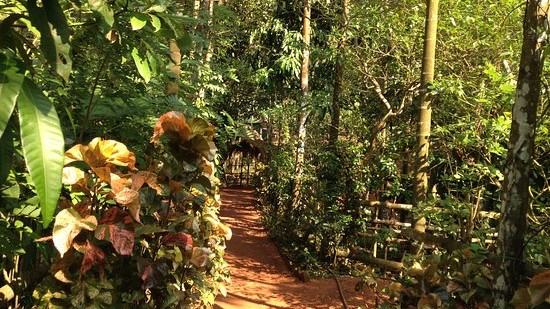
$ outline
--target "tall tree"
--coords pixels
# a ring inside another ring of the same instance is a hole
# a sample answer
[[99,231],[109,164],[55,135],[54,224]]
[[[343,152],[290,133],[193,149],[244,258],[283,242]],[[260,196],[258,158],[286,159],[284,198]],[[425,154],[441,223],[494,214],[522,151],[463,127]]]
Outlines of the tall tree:
[[[205,28],[204,34],[207,40],[207,44],[206,49],[204,52],[204,57],[202,61],[204,67],[198,70],[199,79],[203,73],[210,71],[210,65],[211,59],[213,55],[213,34],[212,27],[214,15],[214,0],[203,0],[203,9],[204,9],[207,21]],[[206,95],[206,89],[203,85],[199,89],[198,94],[197,103],[204,104],[204,100]]]
[[334,72],[333,99],[332,97],[332,112],[331,125],[329,135],[329,141],[332,145],[337,141],[339,132],[340,122],[340,110],[343,82],[344,58],[346,39],[346,33],[348,25],[349,7],[349,0],[341,0],[341,10],[342,14],[341,29],[342,33],[338,43],[336,60]]
[[302,178],[304,166],[305,145],[306,135],[306,125],[309,114],[307,107],[309,99],[309,75],[310,53],[311,29],[311,5],[310,0],[304,0],[303,13],[303,29],[302,27],[303,46],[301,72],[301,103],[299,119],[298,136],[298,144],[295,165],[295,178],[292,207],[297,207],[299,204],[302,188]]
[[540,97],[542,68],[544,60],[543,56],[546,43],[546,30],[548,26],[548,13],[549,5],[547,0],[527,0],[523,25],[523,43],[517,84],[515,101],[512,113],[512,122],[506,167],[501,209],[501,217],[498,235],[499,274],[496,280],[495,287],[496,291],[494,308],[507,308],[521,277],[523,268],[522,262],[523,258],[524,240],[527,224],[527,212],[530,204],[529,181],[534,146],[537,110]]
[[429,139],[431,128],[431,117],[432,109],[431,104],[432,96],[428,88],[433,81],[434,77],[435,58],[438,12],[439,0],[429,0],[427,3],[427,8],[425,28],[421,83],[420,93],[421,93],[417,126],[416,159],[416,166],[414,184],[414,204],[426,199],[428,180],[428,169]]

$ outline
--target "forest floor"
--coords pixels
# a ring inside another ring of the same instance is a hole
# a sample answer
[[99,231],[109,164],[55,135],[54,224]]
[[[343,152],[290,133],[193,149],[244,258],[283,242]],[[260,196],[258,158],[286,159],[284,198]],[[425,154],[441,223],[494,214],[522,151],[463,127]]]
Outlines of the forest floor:
[[[232,281],[227,287],[227,297],[217,296],[215,308],[222,309],[291,308],[295,309],[310,308],[343,308],[342,301],[334,278],[322,279],[318,280],[314,279],[306,283],[293,276],[272,240],[267,235],[255,206],[256,202],[251,189],[224,189],[221,195],[222,199],[221,218],[232,229],[233,235],[232,239],[228,242],[225,256],[230,268]],[[367,290],[356,292],[354,287],[360,279],[348,277],[339,277],[349,308],[374,308],[374,295]]]

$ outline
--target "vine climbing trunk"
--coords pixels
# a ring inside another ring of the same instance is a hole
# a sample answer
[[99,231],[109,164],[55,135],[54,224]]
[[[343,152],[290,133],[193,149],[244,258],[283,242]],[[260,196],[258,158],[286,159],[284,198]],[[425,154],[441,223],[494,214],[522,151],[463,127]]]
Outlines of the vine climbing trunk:
[[439,0],[429,0],[427,3],[427,8],[424,41],[420,95],[419,114],[417,125],[416,158],[414,184],[414,202],[415,204],[426,199],[428,183],[428,168],[429,140],[431,128],[432,96],[428,89],[434,78],[436,42]]
[[302,179],[304,167],[305,152],[306,130],[307,119],[309,114],[307,110],[309,99],[309,74],[310,52],[311,30],[311,5],[310,0],[304,0],[303,17],[303,27],[302,31],[303,43],[303,54],[301,70],[301,101],[298,131],[298,143],[295,164],[295,179],[293,191],[293,196],[292,207],[295,208],[299,206],[302,188]]
[[508,308],[523,272],[523,258],[524,240],[527,224],[527,214],[530,202],[529,185],[529,176],[534,148],[537,109],[540,98],[542,68],[544,60],[543,56],[548,26],[548,13],[549,5],[547,0],[528,0],[526,6],[523,27],[523,43],[517,84],[515,101],[512,113],[512,121],[503,189],[500,224],[499,226],[497,255],[499,259],[499,272],[495,284],[495,302],[493,308]]
[[342,21],[341,23],[342,29],[341,38],[340,38],[337,49],[337,57],[335,65],[334,74],[333,96],[332,101],[332,113],[331,124],[329,132],[329,142],[331,145],[335,144],[338,139],[340,124],[340,109],[342,93],[344,66],[346,39],[346,34],[348,25],[349,5],[349,0],[341,0]]

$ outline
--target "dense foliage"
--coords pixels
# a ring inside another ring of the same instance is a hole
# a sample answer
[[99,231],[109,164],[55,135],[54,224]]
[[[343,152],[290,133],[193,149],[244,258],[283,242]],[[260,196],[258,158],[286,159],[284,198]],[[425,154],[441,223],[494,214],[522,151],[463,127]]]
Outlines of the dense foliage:
[[[362,248],[377,256],[404,263],[407,270],[400,280],[399,293],[408,294],[408,300],[399,301],[416,305],[422,297],[439,289],[446,292],[436,295],[444,302],[471,306],[491,302],[496,260],[495,253],[499,211],[519,59],[521,38],[522,10],[517,2],[482,3],[467,1],[441,3],[435,80],[431,87],[434,113],[430,159],[430,199],[409,212],[373,208],[369,200],[411,203],[416,114],[415,102],[418,98],[425,5],[417,1],[359,1],[351,4],[348,25],[342,29],[340,1],[327,3],[314,1],[312,5],[312,62],[310,70],[310,96],[306,160],[300,203],[297,208],[293,202],[298,123],[295,116],[300,112],[299,75],[302,46],[300,34],[301,1],[282,1],[264,5],[260,18],[265,24],[251,32],[247,49],[241,52],[241,57],[248,66],[238,88],[232,88],[231,107],[241,102],[258,102],[256,107],[245,107],[239,110],[240,115],[261,114],[275,131],[268,165],[260,177],[263,184],[260,188],[265,222],[297,267],[318,273],[337,260],[336,254],[343,249]],[[548,148],[545,139],[548,124],[546,87],[544,88],[537,126],[537,137],[533,171],[530,181],[531,205],[525,254],[526,264],[536,269],[549,266],[548,207]],[[341,38],[346,40],[339,141],[332,145],[329,139],[334,91],[336,56]],[[426,220],[429,233],[457,246],[428,244],[412,251],[410,242],[400,242],[400,232],[408,227],[396,224],[421,218]],[[343,270],[353,271],[355,263],[342,259]],[[369,277],[374,274],[369,271],[359,271]],[[472,269],[470,265],[482,265],[482,269]],[[253,109],[263,107],[261,113]]]
[[[41,1],[5,0],[0,5],[0,265],[5,275],[0,281],[0,292],[11,307],[46,306],[98,307],[179,307],[210,306],[228,278],[222,254],[231,232],[217,219],[219,175],[213,164],[229,162],[240,144],[258,146],[246,160],[261,160],[264,167],[256,180],[265,225],[297,268],[321,275],[328,266],[364,277],[364,287],[378,289],[375,279],[382,277],[392,282],[383,287],[391,299],[387,306],[423,305],[482,308],[491,305],[497,262],[495,236],[498,226],[522,35],[523,1],[444,1],[440,2],[435,81],[430,86],[433,112],[429,163],[429,198],[413,206],[376,207],[373,200],[408,206],[413,202],[413,176],[425,13],[425,1],[352,1],[344,8],[345,1],[311,1],[311,45],[305,46],[302,31],[303,0],[272,1],[72,0]],[[550,118],[546,61],[542,76],[542,97],[537,115],[535,150],[529,185],[530,203],[524,262],[528,267],[514,303],[519,308],[543,304],[550,280],[539,272],[550,267],[550,238],[548,234],[550,195]],[[299,115],[306,116],[305,161],[303,172],[297,173]],[[308,97],[304,100],[299,84],[305,50],[310,52]],[[381,258],[401,265],[390,275],[378,268]],[[418,227],[425,234],[420,238],[410,231]],[[375,268],[364,266],[376,258]]]
[[[220,87],[211,87],[212,70],[196,75],[205,65],[202,59],[206,43],[207,15],[193,16],[191,7],[177,2],[74,1],[4,1],[0,6],[0,111],[0,234],[1,268],[5,275],[0,281],[2,307],[75,307],[80,308],[131,307],[210,307],[228,279],[223,258],[225,239],[230,238],[230,230],[218,220],[219,196],[215,165],[214,127],[202,118],[213,119],[208,108],[191,107],[199,87],[215,88],[207,94],[220,92]],[[180,75],[194,76],[192,86],[181,81]],[[160,115],[172,109],[181,111],[166,114],[158,120],[150,143],[154,125]],[[186,66],[181,65],[182,57],[187,59]]]

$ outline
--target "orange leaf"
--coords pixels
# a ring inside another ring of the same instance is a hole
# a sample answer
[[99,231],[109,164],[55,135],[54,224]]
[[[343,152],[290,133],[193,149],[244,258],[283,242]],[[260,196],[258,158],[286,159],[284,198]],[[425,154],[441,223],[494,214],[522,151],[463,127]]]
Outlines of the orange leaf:
[[158,185],[156,181],[157,177],[156,173],[145,171],[138,171],[137,173],[132,176],[132,189],[137,190],[138,190],[146,183],[152,188],[154,189],[154,187],[158,187]]
[[111,182],[111,168],[107,167],[92,167],[93,172],[94,172],[99,179],[104,182],[109,183]]
[[201,157],[201,162],[202,172],[209,176],[213,176],[214,174],[215,169],[214,164],[213,162],[209,161],[204,157]]
[[545,301],[550,303],[550,270],[541,273],[533,277],[529,285],[529,291],[531,295],[531,303],[534,308]]
[[125,205],[129,204],[139,199],[139,193],[136,191],[125,187],[119,192],[115,195],[115,201],[120,204]]
[[64,164],[67,165],[73,162],[84,161],[84,154],[87,150],[88,147],[84,145],[80,144],[79,144],[72,147],[68,150],[65,153],[65,157]]
[[108,164],[113,164],[119,166],[124,166],[135,170],[135,165],[136,159],[134,154],[128,150],[124,144],[113,140],[104,140],[98,137],[92,140],[88,145],[75,145],[65,153],[65,165],[78,161],[82,161],[89,165],[92,168],[104,167]]
[[181,192],[183,191],[183,187],[181,183],[177,181],[171,180],[169,180],[169,185],[170,191],[172,194]]
[[140,203],[139,198],[137,198],[130,203],[125,205],[126,207],[129,211],[131,215],[137,222],[141,222],[140,219]]
[[189,140],[190,138],[191,131],[183,114],[179,112],[172,111],[166,113],[159,118],[155,125],[154,132],[151,142],[158,143],[161,137],[165,134],[167,134],[170,141],[180,144],[185,142]]
[[119,166],[125,166],[135,170],[135,165],[136,159],[134,154],[128,150],[124,144],[114,140],[104,140],[100,138],[96,138],[90,142],[88,146],[91,151],[103,161],[103,165],[106,163],[110,163]]
[[121,177],[117,175],[113,174],[112,176],[111,174],[111,181],[110,183],[112,191],[115,195],[119,194],[123,189],[127,188],[127,184],[128,180],[127,178]]

